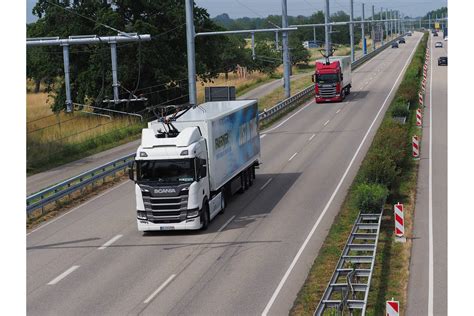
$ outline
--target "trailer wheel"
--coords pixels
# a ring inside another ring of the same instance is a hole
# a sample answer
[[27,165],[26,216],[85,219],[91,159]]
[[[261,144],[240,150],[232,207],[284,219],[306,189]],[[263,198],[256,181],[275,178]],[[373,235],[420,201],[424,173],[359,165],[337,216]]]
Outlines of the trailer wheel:
[[347,88],[346,95],[349,95],[350,94],[350,90],[351,88],[349,85]]
[[249,186],[249,178],[247,170],[246,169],[243,173],[244,181],[244,191],[247,190],[248,190]]
[[251,168],[252,172],[252,177],[255,181],[256,177],[255,166],[252,166],[252,170]]
[[225,187],[221,190],[221,212],[220,210],[219,214],[223,214],[225,212],[225,208],[227,203],[227,199]]
[[346,89],[342,89],[341,92],[341,100],[342,102],[345,98],[346,93],[345,95],[345,93]]
[[207,201],[205,201],[203,205],[203,208],[201,216],[202,225],[201,230],[205,231],[208,228],[210,220],[209,211],[209,206]]
[[244,172],[241,172],[240,175],[240,184],[241,186],[239,190],[237,191],[241,194],[244,193],[245,189],[245,183]]
[[253,185],[253,180],[252,171],[253,167],[249,167],[251,168],[247,169],[247,175],[249,183],[249,187]]

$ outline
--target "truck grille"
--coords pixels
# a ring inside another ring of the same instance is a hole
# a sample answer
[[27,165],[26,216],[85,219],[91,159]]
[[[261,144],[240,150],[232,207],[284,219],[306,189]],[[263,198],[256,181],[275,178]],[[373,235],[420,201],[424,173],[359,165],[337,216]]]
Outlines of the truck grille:
[[336,87],[332,87],[334,86],[329,87],[319,86],[319,93],[321,97],[335,97],[336,95]]
[[146,213],[149,221],[155,223],[178,223],[186,219],[187,209],[188,195],[181,195],[173,197],[154,197],[147,193],[143,192],[143,199]]

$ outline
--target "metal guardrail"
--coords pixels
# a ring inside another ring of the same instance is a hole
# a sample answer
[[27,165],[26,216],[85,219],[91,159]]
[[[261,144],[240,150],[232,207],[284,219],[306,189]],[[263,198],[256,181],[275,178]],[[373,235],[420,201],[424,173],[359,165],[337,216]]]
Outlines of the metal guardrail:
[[27,197],[26,202],[27,205],[26,210],[29,215],[33,210],[41,208],[62,198],[63,197],[81,189],[86,186],[96,181],[116,173],[127,168],[135,156],[135,153],[134,153],[115,160],[71,178],[33,194]]
[[[345,245],[332,276],[316,309],[313,315],[320,316],[325,314],[334,315],[334,313],[343,315],[345,311],[348,311],[348,315],[352,315],[355,310],[361,311],[361,315],[365,315],[371,280],[375,263],[376,252],[380,229],[382,215],[382,211],[378,214],[368,214],[360,213],[354,224],[350,235]],[[342,283],[345,279],[346,283]]]
[[[45,206],[58,200],[67,195],[79,190],[85,186],[119,171],[124,170],[128,167],[135,154],[131,154],[98,167],[40,191],[27,197],[26,201],[27,207],[27,214],[29,214],[34,210]],[[295,104],[306,96],[314,91],[314,85],[311,85],[292,96],[278,103],[267,111],[259,113],[259,119],[261,123],[269,120]],[[373,57],[386,48],[393,42],[401,38],[401,36],[389,42],[374,51],[360,58],[352,64],[352,70]]]

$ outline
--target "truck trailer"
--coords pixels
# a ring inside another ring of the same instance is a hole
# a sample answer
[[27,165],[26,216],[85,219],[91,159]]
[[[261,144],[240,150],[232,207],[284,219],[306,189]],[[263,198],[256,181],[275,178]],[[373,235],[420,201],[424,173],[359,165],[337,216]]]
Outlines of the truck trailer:
[[351,61],[350,56],[332,56],[328,58],[317,60],[315,66],[315,72],[311,80],[315,83],[315,102],[318,103],[326,102],[343,101],[350,92],[352,79],[351,72]]
[[178,112],[176,116],[163,118],[151,122],[142,131],[141,143],[137,150],[135,159],[130,170],[130,177],[135,183],[137,221],[138,231],[189,230],[206,229],[210,221],[223,210],[232,194],[245,191],[255,180],[255,168],[259,166],[260,152],[260,140],[258,128],[258,108],[256,100],[241,100],[236,101],[209,102]]

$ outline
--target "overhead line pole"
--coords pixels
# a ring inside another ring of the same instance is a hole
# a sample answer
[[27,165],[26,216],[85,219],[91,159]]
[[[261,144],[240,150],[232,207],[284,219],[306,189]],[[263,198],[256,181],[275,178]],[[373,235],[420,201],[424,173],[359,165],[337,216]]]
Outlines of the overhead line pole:
[[376,48],[375,33],[376,28],[375,27],[374,21],[375,9],[373,4],[372,6],[372,37],[372,46],[373,52]]
[[353,14],[353,0],[349,0],[350,2],[350,22],[349,26],[350,34],[350,39],[351,57],[351,62],[354,62],[355,60],[354,40],[354,33]]
[[[384,43],[384,23],[382,22],[380,23],[381,27],[381,32],[382,30],[381,39],[381,44],[383,47]],[[380,21],[384,20],[383,19],[383,9],[381,6],[380,11]]]
[[194,4],[194,0],[186,0],[185,6],[186,14],[186,27],[187,49],[188,78],[189,99],[189,103],[193,106],[197,106],[196,76],[195,55],[195,40],[194,17],[193,10]]
[[[288,33],[289,32],[284,31],[282,35],[283,54],[284,76],[284,82],[285,98],[289,98],[291,96],[290,77],[290,66],[291,68],[289,57]],[[287,5],[287,0],[282,0],[282,28],[288,28]]]
[[329,0],[326,0],[325,3],[325,43],[326,55],[329,56],[330,54],[331,49],[330,46],[330,41],[329,24]]
[[363,55],[366,55],[367,53],[367,48],[365,34],[365,5],[366,4],[362,3],[362,21],[361,25],[362,33],[362,39],[363,51]]

